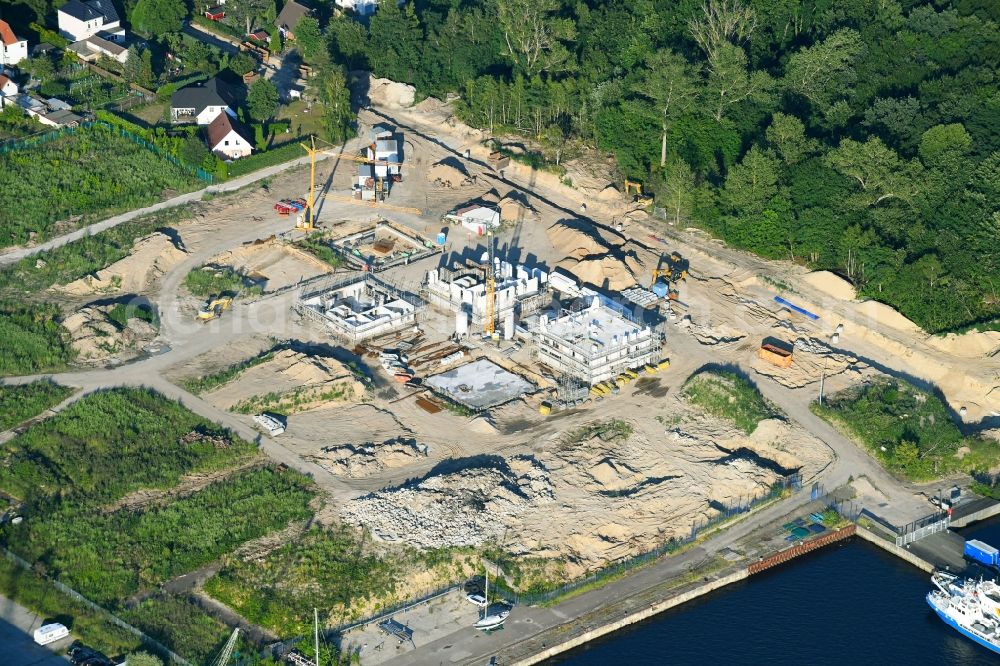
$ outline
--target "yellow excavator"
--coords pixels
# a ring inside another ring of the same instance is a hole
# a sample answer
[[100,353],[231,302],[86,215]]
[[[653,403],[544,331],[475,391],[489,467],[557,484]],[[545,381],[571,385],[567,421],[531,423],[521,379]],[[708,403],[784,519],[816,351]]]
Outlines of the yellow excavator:
[[624,188],[626,196],[632,195],[634,190],[633,201],[643,206],[650,206],[654,201],[653,195],[643,194],[642,188],[642,184],[638,182],[625,179],[624,182]]
[[222,316],[220,315],[231,306],[234,299],[234,296],[220,296],[209,298],[204,306],[197,312],[197,319],[203,322],[207,322]]

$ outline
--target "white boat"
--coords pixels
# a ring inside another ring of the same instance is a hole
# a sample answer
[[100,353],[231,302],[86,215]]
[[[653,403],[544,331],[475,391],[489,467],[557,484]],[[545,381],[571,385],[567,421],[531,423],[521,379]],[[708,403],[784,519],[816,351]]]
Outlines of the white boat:
[[276,436],[282,434],[285,429],[283,424],[279,420],[268,414],[258,414],[253,417],[255,422],[263,429],[267,431],[272,436]]
[[951,574],[939,572],[932,575],[932,581],[937,589],[928,593],[927,602],[942,620],[961,634],[995,653],[1000,654],[1000,588],[992,581],[962,580]]
[[46,645],[69,636],[69,630],[63,624],[57,623],[51,623],[40,627],[34,631],[33,638],[37,645]]
[[484,602],[482,605],[482,615],[478,621],[474,623],[473,627],[480,630],[492,630],[501,626],[510,614],[510,610],[502,606],[492,609],[489,602],[489,585],[488,568],[486,572],[484,595]]

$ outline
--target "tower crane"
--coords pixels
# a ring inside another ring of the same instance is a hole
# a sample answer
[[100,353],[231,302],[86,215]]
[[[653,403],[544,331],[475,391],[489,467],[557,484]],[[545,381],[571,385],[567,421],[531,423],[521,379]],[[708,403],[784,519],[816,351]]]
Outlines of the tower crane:
[[[321,154],[329,155],[336,158],[374,165],[401,166],[402,163],[371,159],[366,156],[346,153],[338,150],[331,144],[318,138],[314,135],[310,135],[310,144],[300,143],[310,158],[310,187],[302,227],[305,231],[311,231],[315,226],[315,208],[316,198],[315,185],[316,155]],[[326,144],[329,148],[317,147],[318,142]]]

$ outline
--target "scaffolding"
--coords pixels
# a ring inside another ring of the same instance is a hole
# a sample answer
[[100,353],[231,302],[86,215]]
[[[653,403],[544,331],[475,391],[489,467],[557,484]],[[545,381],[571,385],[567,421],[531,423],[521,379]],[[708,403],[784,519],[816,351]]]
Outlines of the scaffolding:
[[299,297],[294,307],[304,318],[322,325],[333,332],[334,337],[348,345],[355,345],[367,339],[402,329],[416,324],[418,314],[426,305],[420,298],[369,273],[357,273],[349,276],[333,278]]

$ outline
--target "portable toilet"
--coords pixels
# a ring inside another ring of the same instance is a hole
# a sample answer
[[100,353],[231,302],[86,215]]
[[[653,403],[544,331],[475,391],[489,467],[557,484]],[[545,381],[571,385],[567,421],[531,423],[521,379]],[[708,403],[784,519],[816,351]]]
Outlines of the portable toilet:
[[997,548],[978,540],[968,540],[964,546],[964,554],[966,557],[982,564],[994,566],[998,565],[998,556],[1000,553]]
[[658,279],[652,286],[651,291],[652,289],[653,294],[659,298],[663,298],[667,296],[669,288],[667,283]]
[[437,234],[436,241],[437,245],[444,246],[446,242],[446,232],[442,231]]

